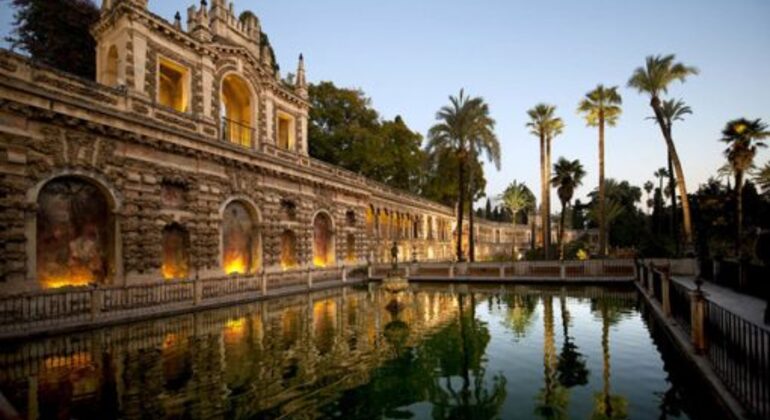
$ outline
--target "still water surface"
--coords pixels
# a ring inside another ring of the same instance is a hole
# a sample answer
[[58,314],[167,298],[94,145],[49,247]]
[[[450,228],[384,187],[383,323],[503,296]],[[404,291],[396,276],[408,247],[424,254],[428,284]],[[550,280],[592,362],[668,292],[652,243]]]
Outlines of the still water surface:
[[413,284],[410,290],[397,295],[373,287],[337,289],[33,341],[3,344],[0,350],[0,391],[25,417],[97,419],[208,418],[338,418],[342,419],[473,418],[710,418],[721,417],[686,370],[651,321],[642,313],[634,289],[597,287],[553,288],[532,286]]

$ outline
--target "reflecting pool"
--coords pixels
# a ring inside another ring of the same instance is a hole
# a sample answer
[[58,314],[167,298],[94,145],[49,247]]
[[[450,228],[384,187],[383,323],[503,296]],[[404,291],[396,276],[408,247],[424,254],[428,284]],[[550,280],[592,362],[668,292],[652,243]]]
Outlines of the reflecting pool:
[[0,352],[0,392],[25,418],[134,419],[167,418],[329,418],[352,419],[391,418],[479,418],[721,418],[720,411],[683,365],[653,321],[649,320],[633,288],[584,286],[568,288],[512,285],[412,284],[407,291],[392,293],[374,286],[336,289],[25,342],[3,343]]

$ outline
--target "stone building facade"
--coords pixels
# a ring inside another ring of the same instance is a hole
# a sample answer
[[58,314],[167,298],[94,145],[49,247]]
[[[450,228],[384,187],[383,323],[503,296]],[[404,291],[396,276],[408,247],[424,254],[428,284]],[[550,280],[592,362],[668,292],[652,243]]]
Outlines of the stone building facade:
[[[276,273],[281,275],[342,265],[351,266],[390,260],[390,249],[395,241],[402,260],[445,260],[453,258],[454,209],[379,184],[308,156],[307,131],[309,103],[304,64],[301,55],[292,85],[280,78],[271,46],[256,17],[248,13],[238,18],[223,0],[189,8],[184,29],[179,15],[171,23],[148,11],[147,0],[104,0],[101,19],[91,30],[97,41],[97,82],[77,78],[4,50],[0,55],[0,291],[11,292],[90,284],[127,285],[175,279]],[[511,252],[515,227],[479,220],[477,226],[479,260]]]

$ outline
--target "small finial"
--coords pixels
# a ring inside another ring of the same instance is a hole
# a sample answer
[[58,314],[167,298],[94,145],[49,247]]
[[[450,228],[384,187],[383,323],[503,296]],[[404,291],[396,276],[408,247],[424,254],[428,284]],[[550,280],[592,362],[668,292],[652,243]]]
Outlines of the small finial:
[[201,6],[203,7],[207,7],[207,1],[205,0],[201,0]]

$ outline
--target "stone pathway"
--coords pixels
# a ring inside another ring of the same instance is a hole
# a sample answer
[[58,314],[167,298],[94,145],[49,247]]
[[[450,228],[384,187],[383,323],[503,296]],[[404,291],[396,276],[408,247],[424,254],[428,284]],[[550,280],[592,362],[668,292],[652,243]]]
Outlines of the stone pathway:
[[[704,282],[701,288],[704,292],[707,299],[752,323],[770,332],[770,325],[764,323],[763,321],[766,302],[756,297],[736,292],[731,289],[727,288],[708,282]],[[673,275],[672,280],[686,288],[692,290],[696,289],[694,277],[680,276]]]

